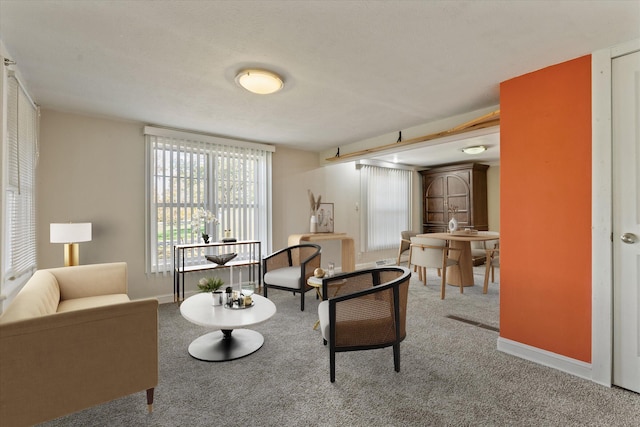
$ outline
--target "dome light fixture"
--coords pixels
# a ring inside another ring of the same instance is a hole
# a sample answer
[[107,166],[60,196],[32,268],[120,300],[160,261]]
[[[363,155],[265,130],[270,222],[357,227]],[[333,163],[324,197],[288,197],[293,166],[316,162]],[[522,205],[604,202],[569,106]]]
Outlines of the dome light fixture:
[[477,145],[479,146],[474,146],[463,148],[464,149],[460,150],[466,154],[472,155],[479,154],[485,151],[486,151],[486,147],[483,145]]
[[270,71],[255,69],[246,69],[248,70],[243,70],[238,73],[235,79],[238,84],[245,89],[253,93],[260,94],[271,94],[281,90],[284,86],[284,82],[280,76]]

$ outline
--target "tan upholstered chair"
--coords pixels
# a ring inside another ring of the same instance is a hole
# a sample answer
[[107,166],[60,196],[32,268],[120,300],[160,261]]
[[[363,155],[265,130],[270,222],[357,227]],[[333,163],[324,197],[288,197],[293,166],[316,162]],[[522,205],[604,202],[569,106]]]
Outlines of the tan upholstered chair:
[[268,297],[268,289],[270,288],[283,290],[295,293],[300,291],[301,297],[301,311],[304,311],[305,293],[314,288],[308,285],[307,281],[313,274],[315,269],[321,266],[321,249],[320,245],[308,243],[288,247],[280,250],[268,256],[263,259],[263,293],[264,297]]
[[409,281],[411,273],[406,267],[384,267],[375,269],[363,270],[346,273],[323,279],[323,299],[318,308],[319,319],[324,343],[329,343],[330,361],[330,381],[335,382],[335,352],[341,352],[381,348],[393,346],[394,368],[396,372],[400,372],[400,342],[406,337],[405,322]]
[[[477,266],[481,265],[485,263],[487,249],[493,249],[500,239],[495,240],[479,241],[471,241],[471,253],[473,265]],[[486,235],[490,236],[494,235],[499,238],[499,233],[492,231],[478,231],[478,235]]]
[[484,280],[483,293],[486,294],[488,290],[488,283],[489,275],[491,272],[491,279],[492,283],[495,283],[494,268],[495,268],[500,266],[499,255],[499,248],[497,244],[495,249],[486,249],[486,267],[485,271]]
[[[409,260],[409,264],[417,266],[420,280],[422,280],[425,287],[427,279],[426,268],[435,268],[441,270],[441,299],[445,299],[445,294],[447,267],[452,266],[459,266],[457,260],[450,257],[451,251],[461,251],[456,248],[448,248],[446,240],[423,237],[412,237],[411,242]],[[461,283],[460,288],[460,293],[463,293],[463,287]]]
[[[401,257],[409,252],[411,241],[410,239],[419,233],[412,231],[401,231],[401,239],[397,259],[397,265],[399,266],[401,262]],[[410,267],[409,263],[407,266]]]

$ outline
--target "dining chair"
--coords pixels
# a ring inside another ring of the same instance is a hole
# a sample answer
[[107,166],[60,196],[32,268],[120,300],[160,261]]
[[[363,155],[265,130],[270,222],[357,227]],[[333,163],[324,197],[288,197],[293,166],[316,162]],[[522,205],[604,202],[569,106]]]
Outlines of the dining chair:
[[323,300],[318,307],[318,315],[324,344],[329,343],[330,361],[330,381],[335,383],[335,352],[355,351],[393,347],[394,371],[400,372],[400,344],[406,336],[406,314],[409,285],[411,274],[408,268],[391,266],[344,273],[323,279]]
[[499,244],[496,244],[494,249],[486,249],[486,266],[484,278],[483,294],[486,294],[488,290],[488,285],[489,275],[491,272],[491,279],[492,283],[495,283],[494,269],[500,266],[499,255]]
[[[448,247],[446,240],[423,237],[412,237],[411,241],[409,257],[409,263],[418,267],[419,278],[426,287],[427,277],[426,268],[435,268],[441,270],[441,299],[445,299],[445,292],[447,271],[447,267],[454,266],[460,269],[458,261],[449,255],[453,252],[460,252],[460,249]],[[460,293],[463,293],[463,286],[461,282],[460,287]]]
[[[410,247],[411,241],[410,239],[418,234],[418,232],[410,231],[411,230],[401,231],[401,239],[397,259],[397,263],[396,265],[400,266],[401,262],[401,258],[404,254],[408,254]],[[407,266],[410,267],[409,263]]]

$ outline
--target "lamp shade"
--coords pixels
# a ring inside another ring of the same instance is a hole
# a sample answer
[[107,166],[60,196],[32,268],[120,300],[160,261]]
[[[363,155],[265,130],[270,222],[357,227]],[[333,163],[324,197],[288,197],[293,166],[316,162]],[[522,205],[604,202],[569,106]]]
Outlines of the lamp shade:
[[92,223],[50,223],[50,243],[74,243],[90,241],[92,240]]

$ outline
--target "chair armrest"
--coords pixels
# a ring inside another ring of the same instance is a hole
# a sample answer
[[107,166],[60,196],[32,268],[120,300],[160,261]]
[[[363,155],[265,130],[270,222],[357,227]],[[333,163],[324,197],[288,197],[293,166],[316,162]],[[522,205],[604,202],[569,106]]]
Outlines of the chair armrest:
[[128,279],[127,270],[127,265],[124,261],[123,262],[108,263],[46,269],[56,277],[60,291],[60,299],[64,300],[102,295],[117,294],[127,294]]

